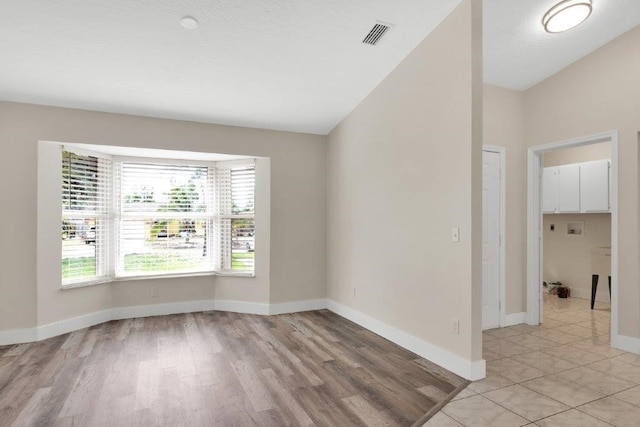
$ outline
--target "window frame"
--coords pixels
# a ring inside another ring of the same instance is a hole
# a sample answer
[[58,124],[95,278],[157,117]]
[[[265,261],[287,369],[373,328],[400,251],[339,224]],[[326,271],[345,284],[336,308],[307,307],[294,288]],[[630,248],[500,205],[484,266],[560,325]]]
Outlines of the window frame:
[[[175,277],[180,276],[217,274],[214,262],[209,262],[206,269],[200,269],[176,271],[154,272],[147,274],[134,273],[130,274],[124,273],[124,260],[121,250],[121,238],[120,227],[125,218],[132,219],[136,217],[143,219],[161,219],[198,218],[207,221],[213,220],[214,216],[213,190],[210,173],[215,170],[217,162],[190,161],[182,160],[135,157],[127,156],[113,156],[113,174],[114,180],[113,189],[114,217],[112,221],[114,232],[112,237],[114,241],[113,260],[113,277],[117,280],[127,280],[133,278],[140,279],[150,277],[165,277],[170,276]],[[139,215],[122,211],[122,186],[121,169],[123,164],[133,164],[169,166],[207,167],[207,210],[206,214],[191,212],[146,212],[150,215]],[[207,241],[206,246],[207,254],[215,247],[215,242]]]
[[[254,255],[253,269],[254,275],[256,266],[255,261],[255,233],[256,211],[255,207],[256,203],[256,193],[257,183],[256,162],[254,158],[253,161],[241,160],[218,162],[224,166],[218,169],[227,169],[230,171],[238,167],[253,166],[254,182],[253,196],[254,196],[253,212],[249,214],[234,214],[232,208],[229,213],[221,212],[224,208],[217,206],[216,219],[218,223],[225,220],[229,220],[231,224],[232,220],[250,219],[253,221],[254,231],[254,247],[253,251]],[[229,259],[223,261],[220,273],[226,275],[241,275],[243,271],[233,271],[233,236],[229,234]],[[232,203],[232,196],[227,200],[223,202],[216,193],[217,204],[228,203]],[[226,261],[231,268],[225,268]],[[231,178],[229,185],[231,190],[232,182]],[[230,224],[230,233],[233,228]],[[219,181],[216,181],[216,186],[218,185]]]
[[[110,239],[103,241],[98,246],[98,234],[96,234],[95,248],[96,275],[86,278],[71,279],[66,281],[60,276],[61,282],[63,288],[79,287],[84,285],[105,283],[111,281],[111,275],[109,258],[112,252]],[[95,218],[96,221],[101,220],[111,224],[112,209],[109,200],[113,201],[112,183],[109,183],[106,193],[106,202],[103,207],[104,211],[98,209],[90,211],[76,210],[65,210],[63,203],[62,190],[60,196],[61,225],[67,219]],[[112,157],[99,152],[88,150],[72,148],[61,145],[60,150],[60,166],[61,170],[64,159],[63,156],[65,151],[81,157],[94,157],[99,160],[96,164],[98,174],[100,170],[100,159],[109,161],[106,179],[112,181],[113,177],[113,162]],[[61,183],[63,178],[62,171],[60,171]],[[60,257],[62,262],[62,252]],[[110,236],[111,232],[106,235]]]
[[[121,256],[119,244],[120,236],[118,227],[123,214],[119,211],[121,184],[118,169],[124,163],[129,163],[205,167],[217,172],[220,167],[231,169],[238,166],[253,165],[255,182],[253,191],[254,201],[254,210],[251,216],[255,224],[257,177],[257,164],[259,158],[251,156],[234,156],[234,159],[205,161],[180,158],[113,155],[77,147],[73,144],[60,144],[61,151],[68,151],[78,155],[105,158],[111,160],[111,174],[110,196],[111,204],[107,221],[111,224],[106,247],[107,253],[105,270],[106,276],[62,282],[62,289],[74,288],[112,282],[165,278],[203,276],[256,277],[256,263],[254,257],[253,270],[236,270],[220,268],[216,268],[215,263],[210,263],[211,269],[191,271],[181,271],[153,272],[149,274],[132,274],[124,275],[117,271],[117,265],[120,261]],[[212,187],[206,190],[212,198],[206,204],[214,209],[205,216],[199,215],[215,223],[216,219],[227,216],[216,211],[217,205],[217,177],[207,179]],[[207,251],[214,250],[218,252],[221,245],[220,240],[216,238],[207,243]],[[231,250],[228,257],[231,265]],[[256,251],[254,239],[254,255]]]

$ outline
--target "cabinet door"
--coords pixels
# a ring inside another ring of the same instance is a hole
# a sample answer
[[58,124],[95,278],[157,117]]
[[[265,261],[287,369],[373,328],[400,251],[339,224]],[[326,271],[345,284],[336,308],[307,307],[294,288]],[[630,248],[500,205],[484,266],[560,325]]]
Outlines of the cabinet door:
[[580,164],[580,172],[581,212],[608,212],[610,208],[609,203],[609,160],[602,160],[600,161],[588,162]]
[[543,169],[542,196],[542,209],[543,213],[556,213],[556,202],[557,198],[556,187],[556,175],[557,167],[546,167]]
[[558,211],[561,213],[565,213],[580,212],[580,169],[579,164],[570,164],[557,167],[557,191]]

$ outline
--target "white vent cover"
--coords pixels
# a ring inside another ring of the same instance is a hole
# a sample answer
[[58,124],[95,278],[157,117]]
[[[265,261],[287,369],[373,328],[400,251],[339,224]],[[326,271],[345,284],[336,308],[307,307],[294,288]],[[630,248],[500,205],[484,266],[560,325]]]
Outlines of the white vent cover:
[[362,43],[371,45],[375,46],[386,33],[390,30],[392,24],[383,23],[378,21],[363,40]]

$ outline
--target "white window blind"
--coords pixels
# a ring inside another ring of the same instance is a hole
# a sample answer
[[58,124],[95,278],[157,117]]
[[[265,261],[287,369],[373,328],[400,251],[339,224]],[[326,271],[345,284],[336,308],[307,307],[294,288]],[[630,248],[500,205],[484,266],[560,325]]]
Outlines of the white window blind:
[[68,151],[62,151],[62,174],[62,283],[66,284],[82,281],[97,280],[108,275],[111,195],[111,161],[106,158],[78,154]]
[[213,259],[207,239],[210,234],[214,216],[210,181],[209,177],[213,172],[212,168],[204,166],[122,162],[118,168],[119,193],[117,214],[118,242],[118,255],[116,265],[116,276],[149,275],[214,271]]
[[216,223],[216,227],[220,242],[220,249],[218,261],[221,270],[228,270],[240,272],[253,272],[255,267],[255,165],[251,163],[242,165],[222,164],[217,168],[217,175],[218,215]]
[[62,282],[67,284],[123,277],[191,274],[203,272],[254,273],[255,241],[254,205],[255,199],[255,166],[253,160],[201,163],[188,161],[140,158],[110,158],[63,151],[62,162]]

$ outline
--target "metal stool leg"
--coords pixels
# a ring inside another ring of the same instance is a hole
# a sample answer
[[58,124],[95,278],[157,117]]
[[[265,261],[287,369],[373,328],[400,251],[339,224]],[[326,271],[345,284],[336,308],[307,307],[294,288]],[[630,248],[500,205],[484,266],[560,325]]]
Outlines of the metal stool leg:
[[593,311],[597,288],[599,276],[600,275],[594,274],[592,276],[592,281],[591,300],[591,308]]

